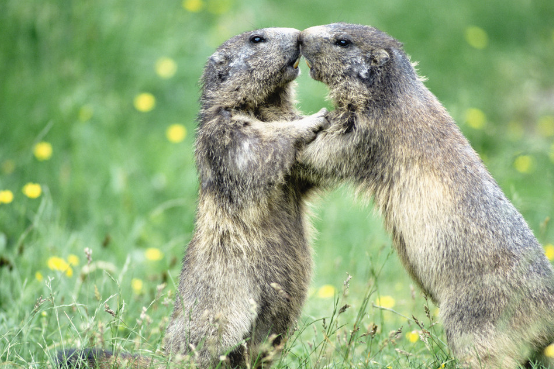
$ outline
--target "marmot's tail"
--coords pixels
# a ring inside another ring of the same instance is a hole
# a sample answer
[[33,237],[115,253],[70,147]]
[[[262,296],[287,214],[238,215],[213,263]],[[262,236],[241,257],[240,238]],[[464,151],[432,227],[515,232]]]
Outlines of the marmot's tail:
[[70,349],[58,352],[57,359],[57,366],[61,369],[70,369],[93,368],[101,369],[122,368],[143,369],[150,368],[152,369],[157,368],[153,359],[144,357],[138,355],[120,354],[115,355],[110,351],[92,348],[90,349]]

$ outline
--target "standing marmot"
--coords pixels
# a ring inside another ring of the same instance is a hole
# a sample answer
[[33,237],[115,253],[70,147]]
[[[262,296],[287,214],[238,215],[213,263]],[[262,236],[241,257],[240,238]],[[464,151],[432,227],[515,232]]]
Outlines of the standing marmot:
[[196,143],[196,159],[200,184],[195,231],[184,258],[175,309],[166,334],[167,351],[173,355],[190,353],[201,367],[216,366],[226,353],[231,366],[245,366],[249,360],[256,367],[266,359],[258,356],[258,345],[269,338],[277,346],[299,316],[311,277],[311,250],[307,240],[303,200],[312,185],[299,180],[292,170],[299,149],[316,137],[316,133],[327,126],[324,111],[300,120],[294,107],[292,82],[298,74],[299,47],[298,38],[300,32],[293,29],[269,28],[241,34],[225,42],[209,59],[202,78],[203,86]]
[[[174,311],[166,333],[166,352],[174,359],[180,355],[189,354],[200,368],[216,367],[225,354],[231,367],[270,365],[270,357],[265,357],[257,347],[267,339],[277,347],[299,316],[311,277],[311,249],[308,243],[303,200],[313,185],[298,178],[293,170],[298,150],[315,138],[317,133],[328,125],[324,110],[302,120],[294,107],[292,82],[299,74],[298,63],[300,56],[298,37],[301,31],[284,28],[268,28],[241,34],[225,42],[209,59],[202,78],[203,86],[196,143],[196,159],[200,185],[195,231],[184,258]],[[150,367],[150,360],[136,356],[122,356],[118,359],[105,351],[90,349],[81,351],[70,350],[59,354],[59,365],[75,366],[78,361],[87,361],[90,365],[119,366],[124,359],[133,367]]]
[[332,126],[307,147],[299,160],[311,168],[313,176],[325,179],[345,180],[355,183],[366,196],[374,196],[374,202],[383,214],[386,227],[392,234],[397,253],[411,276],[439,306],[449,345],[458,359],[474,368],[487,367],[515,368],[554,340],[554,286],[553,271],[540,246],[522,217],[505,196],[445,109],[421,81],[398,41],[377,29],[365,26],[344,24],[333,24],[306,29],[301,35],[301,50],[311,68],[310,76],[329,85],[336,110],[327,114]]

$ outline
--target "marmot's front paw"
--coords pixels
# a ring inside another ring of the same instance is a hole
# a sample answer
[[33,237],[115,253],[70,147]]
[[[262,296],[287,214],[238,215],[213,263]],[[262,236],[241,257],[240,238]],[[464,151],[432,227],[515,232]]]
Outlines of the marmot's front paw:
[[303,144],[306,144],[312,141],[316,138],[318,132],[327,129],[330,125],[329,121],[327,120],[326,115],[328,113],[327,109],[323,108],[316,113],[306,117],[300,120],[298,124],[300,131],[300,139]]
[[317,125],[315,125],[315,130],[314,130],[316,133],[322,130],[323,130],[327,129],[330,125],[330,123],[327,118],[327,114],[328,112],[326,108],[322,108],[321,110],[309,117],[312,117],[317,121]]

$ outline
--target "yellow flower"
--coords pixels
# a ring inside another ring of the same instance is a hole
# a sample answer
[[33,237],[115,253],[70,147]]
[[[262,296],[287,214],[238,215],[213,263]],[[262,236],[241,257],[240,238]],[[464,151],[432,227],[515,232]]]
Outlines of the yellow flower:
[[548,244],[544,246],[544,251],[546,256],[550,261],[554,260],[554,245],[550,244]]
[[137,95],[134,100],[134,105],[137,110],[141,112],[148,112],[154,109],[156,102],[155,97],[150,93],[142,93],[138,95]]
[[389,296],[382,296],[375,301],[375,305],[380,306],[386,308],[391,308],[395,306],[395,301],[393,297]]
[[201,0],[183,0],[182,4],[183,8],[190,12],[197,12],[201,11],[204,6],[204,2]]
[[334,286],[330,285],[326,284],[328,285],[323,285],[317,292],[317,297],[322,298],[329,298],[334,297],[336,291]]
[[35,278],[40,282],[43,281],[43,276],[41,272],[37,271],[35,274]]
[[183,141],[186,136],[187,132],[186,127],[180,124],[172,124],[167,128],[166,132],[166,136],[169,141],[173,143],[178,143]]
[[409,332],[406,334],[406,338],[412,343],[414,343],[418,341],[419,339],[419,335],[417,331],[413,330],[414,331]]
[[477,49],[483,49],[487,47],[488,43],[488,36],[485,30],[479,27],[475,26],[468,26],[465,31],[465,38],[469,45]]
[[145,252],[145,256],[147,260],[153,261],[157,261],[162,259],[163,258],[163,254],[159,249],[155,248],[147,248]]
[[85,122],[91,119],[93,115],[93,110],[91,106],[90,105],[86,105],[81,107],[78,113],[78,117],[79,121],[84,122]]
[[71,254],[67,256],[67,259],[69,264],[73,266],[75,266],[79,265],[79,257],[77,255]]
[[544,137],[549,137],[554,136],[554,116],[543,116],[538,120],[537,125],[537,129],[539,134]]
[[486,123],[486,117],[484,113],[479,109],[473,108],[469,108],[471,109],[466,110],[466,123],[471,127],[475,129],[483,129]]
[[551,344],[544,349],[544,354],[545,356],[550,358],[554,358],[554,344]]
[[15,168],[15,164],[13,160],[9,160],[9,159],[2,162],[1,168],[3,173],[6,174],[12,174]]
[[41,195],[42,191],[40,184],[34,183],[28,183],[23,187],[22,191],[24,195],[32,199],[38,198]]
[[155,70],[158,75],[162,78],[166,79],[170,78],[174,76],[177,70],[177,66],[176,62],[172,59],[167,57],[162,57],[157,60],[155,64]]
[[66,270],[69,266],[69,264],[62,258],[54,256],[53,256],[48,259],[47,264],[49,268],[49,269],[54,270],[62,271]]
[[531,173],[534,171],[534,160],[532,156],[528,155],[519,155],[514,161],[514,167],[518,172],[526,174]]
[[53,256],[48,259],[47,264],[49,269],[63,272],[69,277],[73,276],[73,271],[69,264],[62,258],[54,256]]
[[33,151],[36,158],[40,161],[44,161],[50,159],[52,155],[52,145],[48,142],[40,142],[35,145],[35,146]]
[[3,190],[1,191],[0,192],[0,204],[4,203],[7,204],[12,202],[14,197],[12,192],[9,190]]
[[137,294],[141,294],[143,289],[143,282],[141,279],[133,278],[131,282],[131,286],[134,293]]

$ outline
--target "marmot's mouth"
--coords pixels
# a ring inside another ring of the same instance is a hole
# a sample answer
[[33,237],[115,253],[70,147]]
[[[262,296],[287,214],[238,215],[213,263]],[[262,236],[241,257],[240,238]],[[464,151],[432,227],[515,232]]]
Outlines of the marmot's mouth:
[[301,54],[299,53],[295,53],[289,60],[287,64],[287,66],[293,67],[293,69],[297,69],[298,68],[301,57]]
[[312,63],[306,58],[305,58],[307,66],[311,69],[312,69]]

